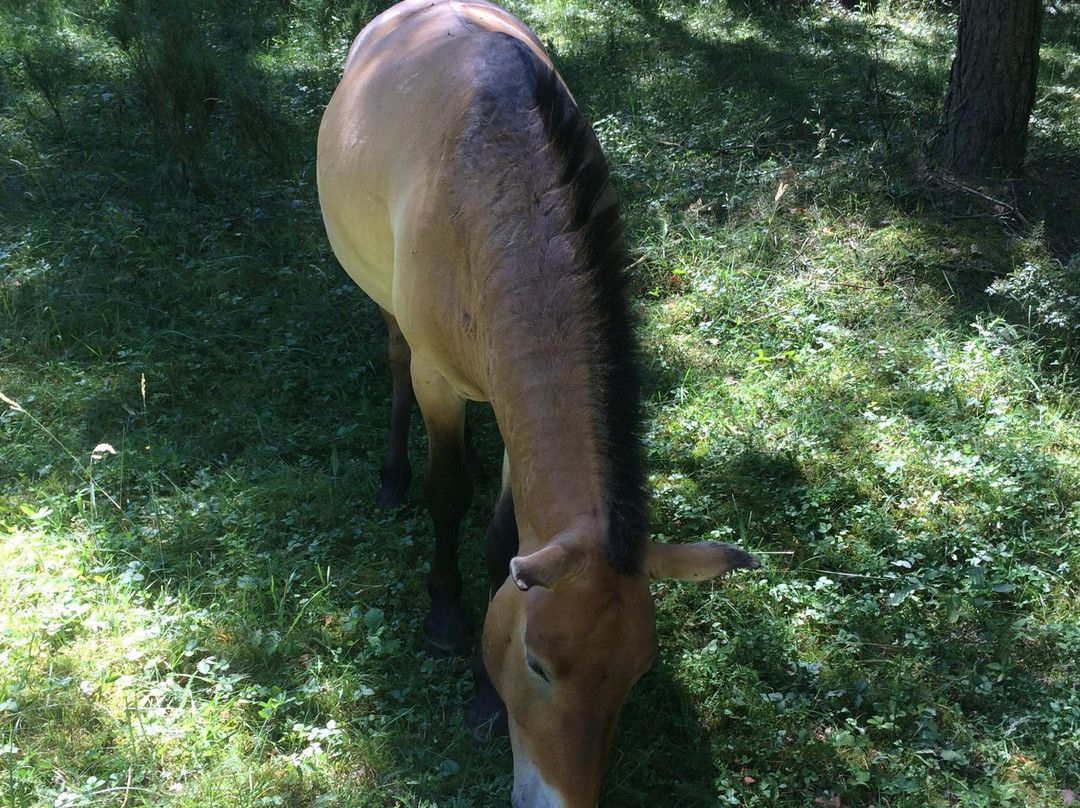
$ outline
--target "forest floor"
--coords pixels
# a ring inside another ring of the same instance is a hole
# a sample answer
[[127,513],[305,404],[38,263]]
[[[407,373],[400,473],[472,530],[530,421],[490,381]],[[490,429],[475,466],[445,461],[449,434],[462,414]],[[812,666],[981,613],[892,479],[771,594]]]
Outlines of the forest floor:
[[[709,584],[655,584],[661,654],[627,700],[609,763],[601,806],[692,806],[1033,806],[1070,804],[1080,786],[1080,197],[1080,7],[1050,4],[1027,167],[1015,176],[976,180],[927,172],[920,148],[938,117],[956,25],[947,4],[882,0],[874,10],[747,0],[554,0],[513,6],[543,39],[600,136],[623,204],[645,347],[654,537],[677,542],[719,537],[761,557],[763,568]],[[468,659],[428,660],[420,649],[431,531],[416,487],[400,512],[374,509],[389,396],[381,319],[331,257],[314,187],[315,131],[354,32],[379,9],[362,1],[341,12],[327,0],[211,2],[0,2],[0,572],[0,806],[73,806],[486,806],[507,804],[512,770],[508,742],[478,748],[460,718],[472,690]],[[496,492],[501,445],[487,411],[471,413],[487,476],[465,525],[466,601],[478,631],[487,595],[479,544]],[[418,478],[426,440],[418,423],[410,440]]]

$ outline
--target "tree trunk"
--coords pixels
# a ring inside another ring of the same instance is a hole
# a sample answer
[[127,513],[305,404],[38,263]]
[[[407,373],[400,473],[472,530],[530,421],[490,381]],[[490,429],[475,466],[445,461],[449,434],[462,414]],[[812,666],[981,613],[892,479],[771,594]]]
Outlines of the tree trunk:
[[1026,149],[1028,124],[1035,97],[1043,0],[961,0],[956,53],[952,66],[940,124],[929,145],[931,159],[938,167],[951,171],[974,174],[1017,168],[1022,164]]

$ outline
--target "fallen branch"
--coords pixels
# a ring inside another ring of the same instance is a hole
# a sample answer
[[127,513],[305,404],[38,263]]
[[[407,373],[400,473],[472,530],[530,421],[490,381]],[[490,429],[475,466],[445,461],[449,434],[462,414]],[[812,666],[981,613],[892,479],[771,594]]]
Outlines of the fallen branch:
[[962,183],[950,177],[941,175],[937,178],[944,183],[970,194],[977,196],[993,204],[1003,212],[997,214],[997,218],[1003,218],[1003,214],[1007,214],[1019,221],[1021,225],[1027,229],[1031,229],[1031,225],[1017,208],[1013,205]]

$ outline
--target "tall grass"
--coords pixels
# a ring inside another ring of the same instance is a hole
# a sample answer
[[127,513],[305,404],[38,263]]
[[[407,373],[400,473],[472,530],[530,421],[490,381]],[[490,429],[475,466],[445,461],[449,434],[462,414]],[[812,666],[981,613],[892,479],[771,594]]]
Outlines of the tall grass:
[[[1077,11],[1059,3],[1049,15],[1029,174],[991,187],[919,174],[919,148],[943,95],[954,21],[938,5],[893,1],[849,11],[831,3],[564,1],[515,6],[540,34],[592,119],[609,156],[635,251],[635,293],[645,319],[655,533],[675,542],[714,536],[742,543],[766,560],[764,569],[722,584],[656,586],[662,655],[627,701],[606,777],[603,806],[997,806],[1066,804],[1080,783],[1078,423],[1072,285],[1078,247],[1076,179]],[[431,531],[417,496],[400,514],[373,509],[389,394],[378,314],[334,264],[321,229],[312,176],[314,133],[352,35],[379,3],[60,3],[0,4],[0,328],[0,806],[487,806],[507,803],[511,762],[506,742],[479,750],[459,719],[472,688],[466,660],[429,660],[418,650]],[[495,491],[482,486],[465,530],[466,601],[478,628],[486,599],[479,543]],[[477,409],[474,430],[493,482],[501,453],[491,419]]]

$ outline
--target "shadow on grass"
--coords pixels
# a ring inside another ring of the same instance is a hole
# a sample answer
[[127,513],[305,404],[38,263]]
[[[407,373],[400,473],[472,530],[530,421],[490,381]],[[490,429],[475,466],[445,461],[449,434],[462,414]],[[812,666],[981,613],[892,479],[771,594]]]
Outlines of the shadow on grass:
[[[984,405],[950,383],[898,366],[880,386],[803,384],[798,398],[769,417],[799,424],[800,444],[784,451],[769,450],[759,438],[729,435],[712,421],[708,439],[695,430],[681,453],[676,439],[658,447],[653,460],[665,491],[656,529],[682,542],[715,535],[747,543],[752,551],[787,552],[769,560],[771,596],[756,604],[759,612],[741,625],[754,639],[754,653],[734,652],[759,678],[746,689],[751,698],[771,695],[789,714],[759,716],[761,740],[745,745],[746,767],[752,776],[781,768],[785,745],[769,747],[775,732],[804,732],[801,755],[826,755],[829,771],[843,765],[815,725],[832,727],[841,715],[860,721],[901,692],[963,728],[1004,726],[1018,715],[1038,715],[1050,689],[1021,682],[1046,682],[1045,669],[1057,665],[1050,637],[1022,630],[1034,609],[1035,589],[1015,597],[1018,581],[1050,574],[1055,565],[1028,535],[1039,524],[1040,535],[1063,527],[1061,506],[1080,497],[1080,476],[1036,445],[1000,441]],[[870,426],[859,395],[873,395],[880,419],[900,425],[891,437]],[[996,690],[971,687],[999,665],[1003,659],[1014,673]],[[846,653],[826,653],[813,637],[819,631],[847,636]],[[894,737],[896,754],[927,728],[911,721]],[[674,366],[662,378],[673,384],[697,384],[689,366]],[[956,775],[974,787],[983,779],[985,761],[979,759]],[[1064,757],[1045,764],[1067,783],[1071,766]],[[891,466],[887,446],[900,442],[907,466]],[[928,674],[898,680],[892,671],[917,664]],[[953,482],[941,470],[952,463],[959,470]],[[790,598],[785,592],[823,593]],[[785,634],[786,629],[799,633],[798,643]],[[842,458],[832,470],[828,457]]]
[[[1080,185],[1070,143],[1040,142],[1024,175],[992,187],[937,186],[920,173],[922,142],[937,121],[952,52],[952,29],[936,41],[914,33],[901,43],[914,58],[882,59],[878,32],[860,16],[836,12],[826,22],[807,26],[804,13],[792,5],[751,2],[733,5],[729,16],[738,36],[695,28],[693,5],[634,0],[624,6],[627,19],[609,19],[609,35],[584,38],[555,55],[557,64],[595,119],[613,115],[642,127],[640,146],[623,157],[615,131],[615,172],[627,197],[631,217],[642,215],[653,229],[656,209],[676,224],[693,208],[714,212],[716,223],[727,224],[730,211],[745,209],[749,199],[774,190],[783,170],[791,170],[814,205],[842,210],[854,206],[887,221],[892,210],[921,225],[932,250],[961,242],[959,260],[946,259],[918,275],[954,302],[959,323],[988,310],[1007,315],[1010,307],[985,293],[993,279],[1012,270],[1018,241],[1039,238],[1052,256],[1063,261],[1080,252]],[[1065,10],[1046,27],[1049,44],[1074,45]],[[971,257],[967,249],[987,241],[985,258]]]
[[[933,113],[944,87],[944,76],[935,76],[914,59],[900,66],[877,58],[874,35],[866,24],[842,13],[833,15],[826,24],[808,28],[799,12],[784,8],[749,15],[749,23],[734,12],[730,18],[743,29],[734,38],[694,28],[686,20],[695,14],[693,3],[662,7],[651,0],[633,0],[625,6],[635,24],[632,32],[620,27],[616,35],[582,40],[565,53],[556,53],[556,61],[567,80],[596,116],[643,107],[664,129],[655,134],[698,132],[715,149],[747,142],[761,154],[778,152],[805,159],[814,156],[824,126],[841,129],[857,146],[885,137],[893,119]],[[654,71],[678,73],[684,86],[680,95]],[[737,126],[749,118],[761,127]],[[723,135],[733,129],[734,143]],[[917,125],[917,121],[906,120],[904,126]],[[688,103],[695,114],[687,117]]]

